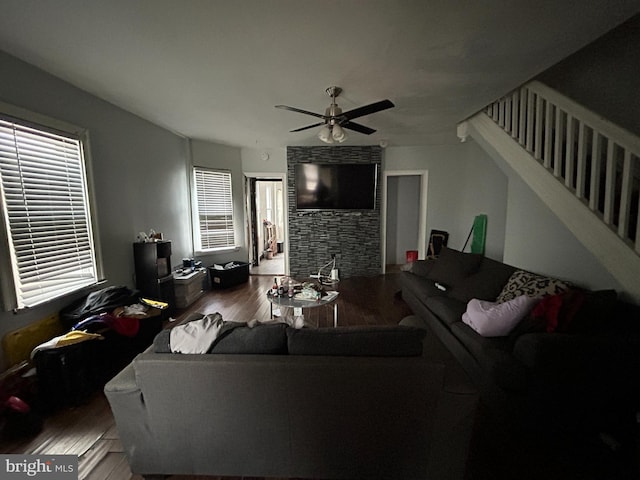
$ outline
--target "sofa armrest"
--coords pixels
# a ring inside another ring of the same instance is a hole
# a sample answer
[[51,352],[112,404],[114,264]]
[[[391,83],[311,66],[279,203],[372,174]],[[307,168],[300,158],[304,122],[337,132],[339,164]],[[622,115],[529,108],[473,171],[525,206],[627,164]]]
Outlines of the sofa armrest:
[[403,271],[406,271],[422,277],[428,277],[429,273],[433,267],[435,263],[435,259],[428,259],[424,260],[417,260],[408,264],[403,267]]
[[105,384],[104,390],[106,395],[115,395],[139,391],[139,388],[136,381],[135,374],[132,363],[130,363],[109,381]]
[[134,464],[130,465],[133,471],[137,471],[136,459],[140,457],[132,454],[136,449],[136,445],[146,445],[150,446],[155,444],[155,439],[149,426],[148,418],[149,418],[142,392],[137,383],[133,361],[105,385],[104,391],[113,412],[120,438],[129,459],[133,459]]

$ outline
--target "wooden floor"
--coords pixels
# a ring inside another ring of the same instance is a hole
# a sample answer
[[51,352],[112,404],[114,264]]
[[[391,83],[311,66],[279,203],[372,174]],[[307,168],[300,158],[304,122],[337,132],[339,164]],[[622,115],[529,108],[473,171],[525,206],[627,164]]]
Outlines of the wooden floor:
[[[102,392],[97,392],[87,404],[77,407],[63,409],[47,416],[42,431],[33,437],[0,443],[0,453],[39,454],[70,454],[79,456],[79,479],[104,480],[141,480],[140,476],[132,475],[123,452],[108,403]],[[340,293],[338,300],[339,326],[396,324],[411,311],[395,294],[398,289],[398,274],[389,274],[383,276],[347,279],[340,282],[338,288]],[[188,309],[175,315],[177,323],[190,312],[212,313],[219,312],[226,321],[248,321],[254,319],[269,319],[270,306],[264,294],[273,282],[272,276],[251,276],[246,284],[228,289],[208,292]],[[333,309],[320,307],[305,310],[305,317],[321,326],[331,326],[333,322]],[[221,477],[172,476],[173,480],[202,479],[216,479]]]

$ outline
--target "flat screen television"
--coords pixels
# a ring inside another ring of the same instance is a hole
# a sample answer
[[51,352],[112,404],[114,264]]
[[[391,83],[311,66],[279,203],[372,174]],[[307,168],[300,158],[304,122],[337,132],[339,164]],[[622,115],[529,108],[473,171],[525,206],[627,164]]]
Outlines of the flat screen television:
[[337,164],[304,163],[295,165],[296,205],[297,210],[375,210],[378,171],[377,164]]

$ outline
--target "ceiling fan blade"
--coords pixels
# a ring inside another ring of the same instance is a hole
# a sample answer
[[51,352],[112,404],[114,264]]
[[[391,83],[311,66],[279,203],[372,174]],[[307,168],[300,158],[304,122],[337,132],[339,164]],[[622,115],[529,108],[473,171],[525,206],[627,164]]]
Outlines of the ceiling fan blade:
[[396,106],[389,100],[384,100],[367,105],[342,113],[340,117],[344,117],[349,120],[381,111]]
[[309,115],[320,118],[325,118],[325,116],[320,114],[300,109],[297,108],[284,105],[276,105],[275,108],[277,108],[291,111],[304,114]]
[[342,128],[348,129],[361,133],[369,135],[375,132],[376,132],[376,130],[354,122],[346,121],[348,122],[345,122],[340,124]]
[[297,132],[301,131],[315,127],[326,124],[324,123],[326,122],[321,122],[317,123],[303,127],[298,128],[290,131],[291,132]]

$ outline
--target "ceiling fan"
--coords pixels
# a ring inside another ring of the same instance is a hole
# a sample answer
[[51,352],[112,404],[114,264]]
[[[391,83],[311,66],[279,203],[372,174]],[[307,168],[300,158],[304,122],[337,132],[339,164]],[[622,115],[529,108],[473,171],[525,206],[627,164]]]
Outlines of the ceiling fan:
[[352,121],[354,119],[390,108],[395,106],[390,100],[384,100],[360,107],[344,112],[336,103],[336,98],[342,91],[341,87],[331,86],[326,89],[326,93],[331,97],[332,101],[331,105],[326,109],[324,115],[284,105],[276,105],[275,108],[278,108],[309,115],[322,119],[321,122],[291,130],[291,132],[297,132],[323,125],[318,134],[319,138],[326,143],[343,142],[347,137],[342,128],[351,130],[368,135],[373,134],[376,130]]

